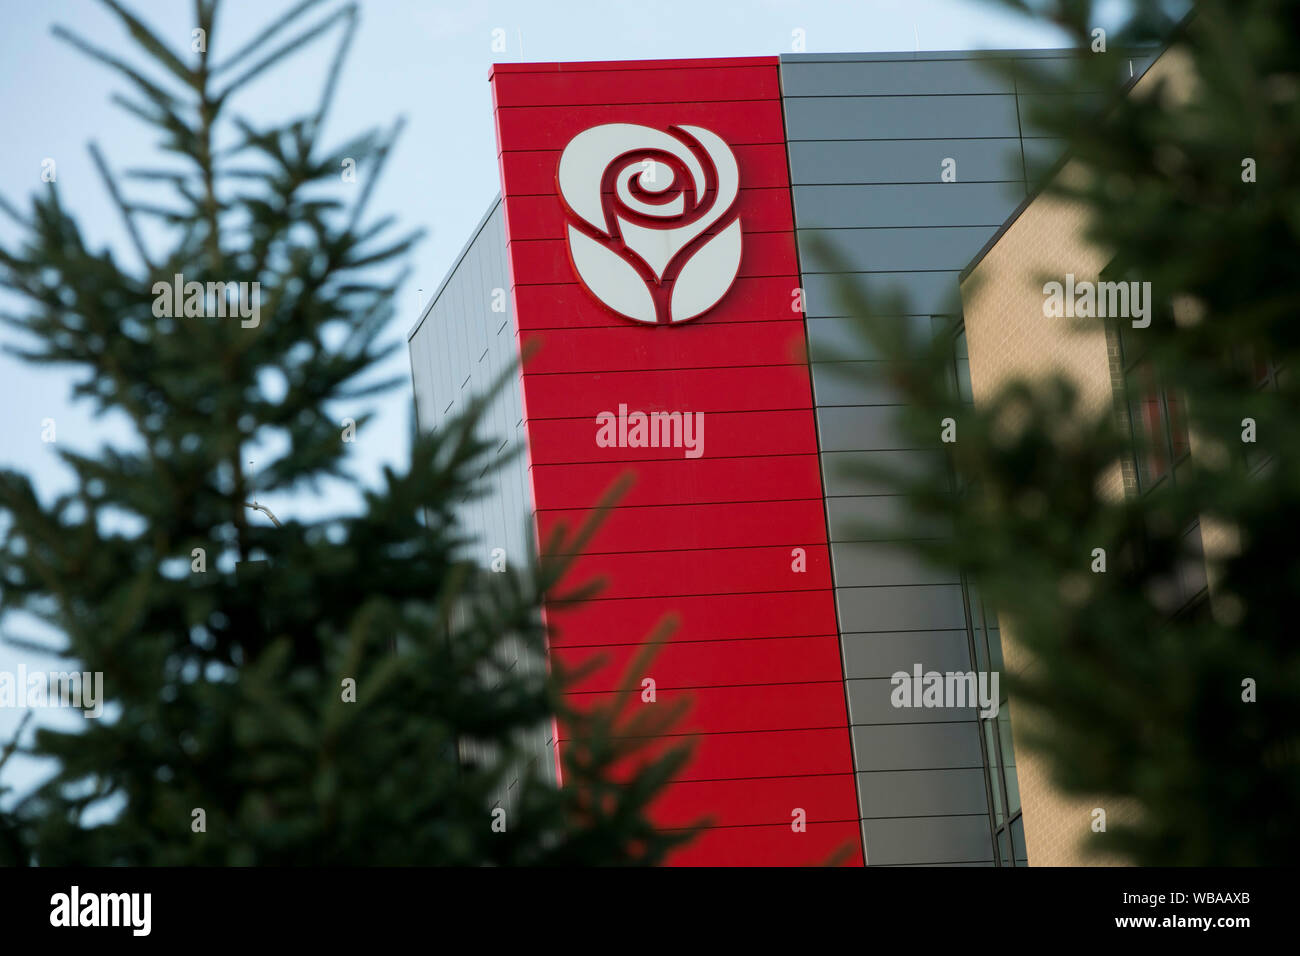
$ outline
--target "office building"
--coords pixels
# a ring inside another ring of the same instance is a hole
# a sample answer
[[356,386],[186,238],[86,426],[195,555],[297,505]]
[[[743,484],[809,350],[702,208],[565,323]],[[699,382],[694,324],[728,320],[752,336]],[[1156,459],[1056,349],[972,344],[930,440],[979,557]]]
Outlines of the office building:
[[[548,606],[552,657],[573,666],[601,656],[608,662],[571,690],[575,702],[609,701],[640,643],[671,613],[679,621],[651,666],[656,703],[691,699],[683,731],[696,737],[695,756],[656,807],[656,820],[669,828],[709,817],[710,825],[672,860],[681,865],[817,864],[841,850],[852,864],[978,866],[1034,863],[1026,847],[1017,769],[1006,712],[982,720],[975,709],[900,709],[890,704],[891,675],[901,670],[968,671],[1001,667],[999,627],[961,573],[927,568],[892,540],[873,540],[859,525],[902,516],[900,500],[878,484],[845,475],[845,464],[867,461],[913,468],[943,467],[938,449],[909,447],[892,427],[897,401],[881,383],[881,359],[856,336],[835,291],[844,277],[905,296],[903,321],[928,330],[960,310],[958,276],[1028,197],[1035,175],[1055,162],[1062,147],[1025,126],[1027,98],[977,53],[944,52],[496,65],[491,74],[502,189],[408,339],[420,429],[436,429],[529,349],[537,350],[486,416],[502,454],[524,450],[463,513],[482,565],[499,549],[518,562],[559,524],[575,525],[624,472],[636,480],[577,561],[573,579],[606,578],[601,596],[576,607]],[[996,53],[1064,66],[1067,50]],[[539,753],[565,745],[562,727],[538,737]],[[1142,73],[1143,62],[1125,61],[1121,74]],[[622,694],[641,707],[641,686]]]

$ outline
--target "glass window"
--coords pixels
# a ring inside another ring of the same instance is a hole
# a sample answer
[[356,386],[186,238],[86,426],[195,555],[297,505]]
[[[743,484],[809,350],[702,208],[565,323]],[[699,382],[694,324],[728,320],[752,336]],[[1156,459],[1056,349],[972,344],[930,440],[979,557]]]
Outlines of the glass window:
[[1245,360],[1251,369],[1256,386],[1262,388],[1277,388],[1282,381],[1282,369],[1280,365],[1267,357],[1261,357],[1253,350],[1245,355]]
[[1005,702],[1001,705],[997,719],[1001,748],[1001,757],[1006,788],[1007,812],[1013,815],[1021,809],[1016,772],[1009,709],[1009,705]]
[[1173,392],[1167,392],[1165,396],[1172,453],[1175,463],[1188,454],[1190,442],[1184,404],[1181,396]]
[[1027,862],[1027,850],[1024,837],[1023,818],[1018,816],[1012,823],[1010,828],[1014,847],[1015,858],[1018,863],[1022,863]]
[[1140,352],[1140,344],[1133,333],[1125,334],[1122,324],[1118,328],[1121,354],[1124,368],[1124,387],[1128,404],[1140,489],[1149,490],[1170,474],[1171,470],[1188,454],[1190,444],[1185,401],[1182,395],[1162,387],[1151,364]]
[[987,646],[982,617],[980,613],[981,604],[978,591],[975,585],[963,576],[966,585],[965,592],[965,611],[971,645],[972,655],[977,671],[986,669],[988,658]]
[[[1008,821],[1018,811],[1020,803],[1009,730],[1003,732],[1000,719],[979,719],[987,785],[990,796],[990,830],[994,833],[999,865],[1014,866],[1015,862]],[[1006,713],[1007,688],[1001,678],[1003,659],[996,614],[992,608],[986,607],[974,582],[963,574],[962,579],[965,588],[967,633],[972,664],[978,673],[998,672],[999,677],[1000,712]],[[953,338],[953,362],[948,375],[963,403],[972,404],[968,348],[964,330],[960,328]],[[959,494],[969,490],[958,475],[954,475],[956,488]]]
[[955,386],[958,397],[965,404],[973,404],[973,393],[971,388],[970,367],[964,328],[955,335],[953,342],[953,365],[950,371],[950,377]]
[[[1001,675],[1004,669],[1004,661],[1000,639],[1000,631],[996,625],[996,618],[992,612],[986,610],[986,620],[987,624],[986,633],[989,646],[990,664],[990,669],[997,672]],[[1005,699],[1006,691],[1000,676],[1000,695]]]
[[1167,475],[1170,463],[1168,459],[1164,437],[1165,432],[1161,396],[1155,384],[1154,374],[1148,364],[1142,362],[1129,373],[1128,378],[1134,439],[1137,446],[1138,465],[1142,487],[1148,490]]
[[989,767],[988,776],[990,781],[994,804],[994,817],[996,826],[1001,826],[1005,817],[1004,808],[1004,802],[995,728],[993,720],[983,720],[986,750]]
[[974,645],[974,660],[977,673],[989,670],[989,655],[986,634],[976,598],[972,597],[972,606],[968,609]]

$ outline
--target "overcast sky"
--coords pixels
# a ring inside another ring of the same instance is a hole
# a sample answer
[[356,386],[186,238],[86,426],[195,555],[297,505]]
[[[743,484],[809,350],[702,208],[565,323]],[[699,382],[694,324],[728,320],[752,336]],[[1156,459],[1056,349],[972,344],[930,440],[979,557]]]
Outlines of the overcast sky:
[[[499,190],[488,72],[491,62],[774,55],[790,51],[793,31],[803,30],[807,52],[857,52],[1054,47],[1065,45],[1059,32],[1014,18],[982,0],[636,0],[461,0],[363,0],[361,22],[328,126],[331,142],[403,115],[409,123],[371,206],[374,213],[397,213],[404,227],[423,227],[429,235],[412,256],[413,275],[386,336],[400,342],[415,321],[419,287],[429,296]],[[127,89],[123,80],[50,35],[55,22],[137,63],[137,48],[109,12],[93,0],[45,0],[6,4],[0,39],[0,193],[22,208],[39,187],[43,159],[55,159],[61,200],[76,216],[91,247],[109,244],[129,256],[120,222],[87,155],[87,142],[98,141],[114,168],[160,165],[151,132],[108,102],[111,93]],[[27,472],[43,495],[67,488],[67,478],[40,432],[43,419],[55,419],[59,445],[90,451],[104,441],[130,439],[124,422],[95,420],[69,401],[70,384],[84,371],[27,367],[8,355],[0,355],[0,466]],[[333,44],[317,43],[256,84],[238,105],[258,119],[277,117],[315,101]],[[402,465],[407,451],[411,390],[403,388],[374,403],[379,416],[352,447],[353,465],[368,483],[384,464]],[[212,49],[228,52],[292,4],[283,0],[225,0]],[[126,0],[178,51],[189,50],[192,3],[184,0]],[[266,500],[278,514],[303,517],[354,507],[351,489],[335,486],[318,495]],[[64,668],[52,660],[21,654],[0,643],[0,671]],[[3,781],[25,789],[43,771],[30,761],[14,761]],[[0,742],[7,741],[22,711],[0,708]],[[41,711],[42,724],[76,725],[69,712]],[[382,371],[410,376],[404,347]],[[18,235],[9,221],[0,221],[0,242],[11,245]],[[494,30],[505,39],[505,53],[493,51]],[[15,308],[14,298],[0,294],[0,311]],[[12,333],[0,330],[0,342],[12,342]]]

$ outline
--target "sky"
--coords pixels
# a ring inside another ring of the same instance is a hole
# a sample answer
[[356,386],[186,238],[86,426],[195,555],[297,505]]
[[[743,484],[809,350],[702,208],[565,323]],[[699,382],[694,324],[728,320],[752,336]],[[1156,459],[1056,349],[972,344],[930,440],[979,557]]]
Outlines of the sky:
[[[1066,38],[1053,28],[1025,21],[984,0],[548,0],[361,0],[361,19],[327,127],[330,142],[403,116],[408,123],[370,206],[374,215],[395,213],[403,228],[422,227],[427,235],[411,256],[412,277],[403,291],[384,340],[403,343],[421,304],[435,290],[500,188],[488,74],[491,63],[774,55],[789,52],[799,30],[809,53],[1060,47]],[[75,214],[91,247],[109,246],[130,259],[125,233],[86,150],[89,142],[98,142],[113,169],[160,164],[152,133],[109,101],[113,93],[127,91],[126,81],[51,35],[57,23],[137,64],[142,54],[108,9],[94,0],[45,0],[39,3],[6,2],[0,47],[0,194],[22,209],[41,184],[42,163],[53,158],[62,204]],[[70,400],[71,384],[86,373],[74,368],[27,366],[11,355],[0,353],[0,467],[25,472],[45,499],[70,485],[54,450],[61,446],[90,452],[105,442],[130,442],[132,432],[122,419],[98,419]],[[329,40],[305,49],[254,86],[236,105],[257,120],[306,109],[316,99],[334,44]],[[411,388],[403,387],[372,403],[378,417],[352,445],[352,465],[363,484],[373,484],[385,464],[404,468],[411,424]],[[219,60],[292,5],[288,0],[224,0],[211,51]],[[181,0],[125,0],[177,52],[190,49],[192,3]],[[279,515],[305,518],[355,509],[356,489],[336,484],[316,493],[263,501]],[[0,671],[71,669],[72,665],[16,650],[0,642]],[[0,781],[22,792],[49,770],[31,760],[11,760]],[[38,725],[75,727],[80,718],[66,710],[41,710]],[[0,746],[10,738],[23,712],[0,707]],[[403,346],[376,374],[410,376]],[[12,223],[2,220],[0,242],[10,247],[20,235]],[[57,443],[42,442],[42,422],[54,419]],[[313,23],[340,4],[333,0],[306,17]],[[0,313],[19,305],[0,289]],[[0,344],[15,344],[14,333],[0,329]],[[27,626],[23,635],[55,638]],[[122,187],[135,197],[138,183]]]

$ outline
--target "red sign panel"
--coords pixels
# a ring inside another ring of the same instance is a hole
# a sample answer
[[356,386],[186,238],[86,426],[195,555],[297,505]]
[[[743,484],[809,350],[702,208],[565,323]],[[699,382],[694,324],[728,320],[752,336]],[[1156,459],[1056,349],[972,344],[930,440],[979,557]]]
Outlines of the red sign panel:
[[[522,342],[538,350],[524,368],[522,389],[539,532],[579,521],[615,479],[631,471],[636,483],[575,564],[571,584],[603,576],[607,586],[596,600],[547,608],[555,659],[574,665],[603,662],[570,692],[573,703],[607,704],[623,693],[623,710],[686,699],[691,706],[678,732],[696,739],[694,757],[654,808],[658,824],[671,829],[707,817],[710,826],[672,860],[683,865],[803,865],[839,858],[863,863],[809,376],[807,371],[777,58],[496,66],[493,77],[512,292]],[[650,667],[656,700],[616,689],[625,666],[668,613],[681,621]]]

